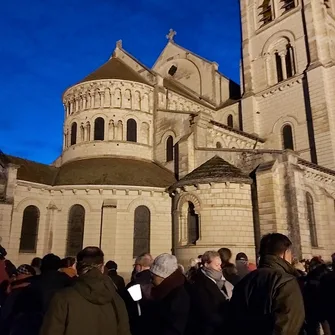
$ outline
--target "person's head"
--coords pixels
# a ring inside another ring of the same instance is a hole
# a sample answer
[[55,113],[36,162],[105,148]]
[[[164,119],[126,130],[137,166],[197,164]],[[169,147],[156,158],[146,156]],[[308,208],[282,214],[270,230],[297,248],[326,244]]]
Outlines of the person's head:
[[108,272],[109,271],[117,271],[118,266],[116,262],[109,260],[111,261],[108,261],[105,265],[105,266]]
[[189,262],[189,266],[190,268],[197,267],[198,267],[199,260],[194,258],[191,258]]
[[223,265],[229,263],[232,257],[232,253],[230,249],[226,248],[222,248],[218,250],[219,255],[221,259],[221,261]]
[[60,268],[73,268],[75,264],[76,260],[74,257],[66,257],[61,260],[61,263]]
[[246,254],[242,252],[241,252],[237,254],[236,257],[236,263],[239,263],[237,262],[247,264],[248,262],[248,258]]
[[221,265],[222,263],[221,258],[219,253],[215,251],[206,251],[202,256],[202,264],[204,268],[208,269],[212,269],[217,271],[221,271]]
[[78,275],[82,275],[85,274],[93,269],[97,269],[103,273],[104,271],[104,254],[100,248],[92,246],[89,246],[80,251],[77,255],[77,261],[76,266],[78,273]]
[[61,258],[51,253],[44,256],[41,263],[41,272],[43,273],[51,271],[57,271],[61,266]]
[[6,259],[4,262],[5,262],[5,267],[7,274],[9,278],[15,278],[17,275],[17,271],[16,267],[11,261]]
[[21,264],[17,269],[17,280],[18,280],[30,277],[36,275],[36,272],[34,268],[30,265],[26,264]]
[[37,257],[33,258],[33,259],[31,263],[31,266],[35,268],[39,269],[41,268],[42,260],[40,257]]
[[266,255],[274,255],[279,257],[290,263],[292,262],[292,243],[288,237],[282,234],[278,233],[271,233],[262,237],[260,244],[260,256],[263,257]]
[[165,253],[156,257],[150,269],[153,279],[153,284],[156,286],[160,285],[163,281],[176,271],[178,270],[178,265],[177,258],[173,255]]
[[149,270],[152,264],[153,264],[153,260],[152,256],[148,253],[145,253],[136,258],[134,266],[135,270],[136,274],[145,270]]
[[317,256],[313,257],[310,261],[309,267],[309,271],[313,271],[315,268],[319,267],[319,266],[324,264],[324,262],[320,256]]
[[0,244],[0,260],[4,260],[7,254],[7,252],[5,248]]

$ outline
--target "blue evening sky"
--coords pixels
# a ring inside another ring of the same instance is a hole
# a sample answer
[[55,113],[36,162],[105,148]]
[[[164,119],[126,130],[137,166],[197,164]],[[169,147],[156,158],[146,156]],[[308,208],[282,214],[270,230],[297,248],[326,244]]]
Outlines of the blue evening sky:
[[167,42],[165,36],[171,27],[177,31],[175,42],[210,60],[218,62],[220,71],[235,81],[239,81],[240,36],[238,0],[118,0],[11,0],[2,2],[0,14],[0,61],[1,65],[0,78],[0,149],[6,153],[49,164],[60,155],[62,147],[62,126],[64,114],[61,99],[61,95],[66,88],[84,77],[107,60],[113,51],[117,40],[122,39],[124,48],[142,62],[151,67]]

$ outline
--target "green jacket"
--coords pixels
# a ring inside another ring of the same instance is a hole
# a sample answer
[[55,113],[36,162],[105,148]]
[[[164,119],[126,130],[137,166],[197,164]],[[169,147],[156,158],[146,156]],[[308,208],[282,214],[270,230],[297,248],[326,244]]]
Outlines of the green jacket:
[[304,322],[305,315],[303,299],[294,268],[282,258],[271,255],[267,255],[260,260],[258,269],[250,273],[239,282],[234,288],[230,306],[232,312],[231,327],[234,335],[250,334],[265,335],[298,335]]
[[103,275],[98,269],[94,269],[79,277],[75,284],[56,293],[52,300],[44,319],[40,335],[124,335],[131,335],[129,328],[128,315],[123,301],[117,293],[114,285],[109,277]]

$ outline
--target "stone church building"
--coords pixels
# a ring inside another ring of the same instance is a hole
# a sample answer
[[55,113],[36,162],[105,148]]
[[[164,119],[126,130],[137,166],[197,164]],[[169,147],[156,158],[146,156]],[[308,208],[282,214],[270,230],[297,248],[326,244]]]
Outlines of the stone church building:
[[176,44],[174,31],[170,31],[167,44],[152,68],[148,68],[127,52],[119,41],[110,59],[98,69],[65,91],[62,98],[65,110],[63,152],[52,164],[46,165],[5,154],[1,155],[0,190],[0,235],[11,259],[17,264],[30,261],[33,257],[52,252],[61,256],[74,255],[85,245],[98,245],[104,250],[106,257],[119,263],[121,272],[131,271],[134,256],[146,251],[155,255],[172,250],[183,264],[207,250],[228,247],[235,253],[242,251],[254,259],[261,236],[269,232],[281,232],[290,236],[294,243],[294,251],[297,257],[320,255],[327,259],[335,249],[335,0],[243,0],[241,4],[242,50],[241,73],[241,87],[219,72],[218,65]]

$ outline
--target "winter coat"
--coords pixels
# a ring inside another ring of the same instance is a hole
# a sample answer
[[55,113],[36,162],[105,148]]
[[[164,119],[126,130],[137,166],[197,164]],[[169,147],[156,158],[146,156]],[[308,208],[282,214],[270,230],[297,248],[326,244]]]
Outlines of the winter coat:
[[96,334],[103,335],[130,335],[128,318],[124,303],[118,294],[110,278],[104,275],[97,269],[93,269],[78,278],[73,286],[57,292],[53,298],[44,319],[40,335],[92,335]]
[[[126,286],[126,290],[124,290],[121,294],[126,306],[128,312],[131,331],[132,335],[142,334],[144,328],[145,330],[148,326],[146,322],[146,316],[151,312],[148,312],[148,305],[151,299],[151,291],[153,286],[152,283],[152,279],[150,270],[145,270],[136,274],[131,282]],[[140,317],[138,311],[137,303],[133,301],[127,289],[137,284],[140,285],[142,293],[142,299],[138,303],[140,306],[142,314]]]
[[118,274],[116,270],[109,270],[108,272],[108,276],[111,278],[117,289],[120,293],[124,291],[125,287],[125,282],[123,277],[119,275]]
[[59,272],[65,273],[67,275],[71,278],[73,278],[77,276],[77,272],[76,269],[72,268],[73,267],[69,267],[67,268],[63,268],[59,269]]
[[151,292],[152,298],[148,309],[148,313],[145,317],[147,321],[146,326],[142,335],[182,335],[186,334],[186,329],[188,322],[190,307],[190,298],[185,288],[186,278],[179,269],[168,277],[158,286],[153,288]]
[[320,314],[322,320],[328,321],[331,330],[331,334],[335,334],[335,277],[335,271],[332,271],[321,278],[320,287],[320,297],[322,309]]
[[5,260],[1,259],[0,260],[0,307],[4,302],[7,294],[7,290],[9,283],[9,278],[6,269]]
[[191,315],[187,333],[190,335],[210,335],[223,334],[222,330],[225,318],[228,302],[225,296],[214,281],[206,276],[201,269],[199,269],[193,281],[188,287],[191,299]]
[[273,255],[267,255],[261,258],[258,269],[250,273],[239,282],[234,288],[233,296],[230,302],[231,315],[230,334],[239,335],[251,334],[264,335],[276,334],[277,335],[295,335],[299,334],[304,321],[305,314],[302,294],[296,278],[296,273],[293,267],[287,262],[281,258]]

